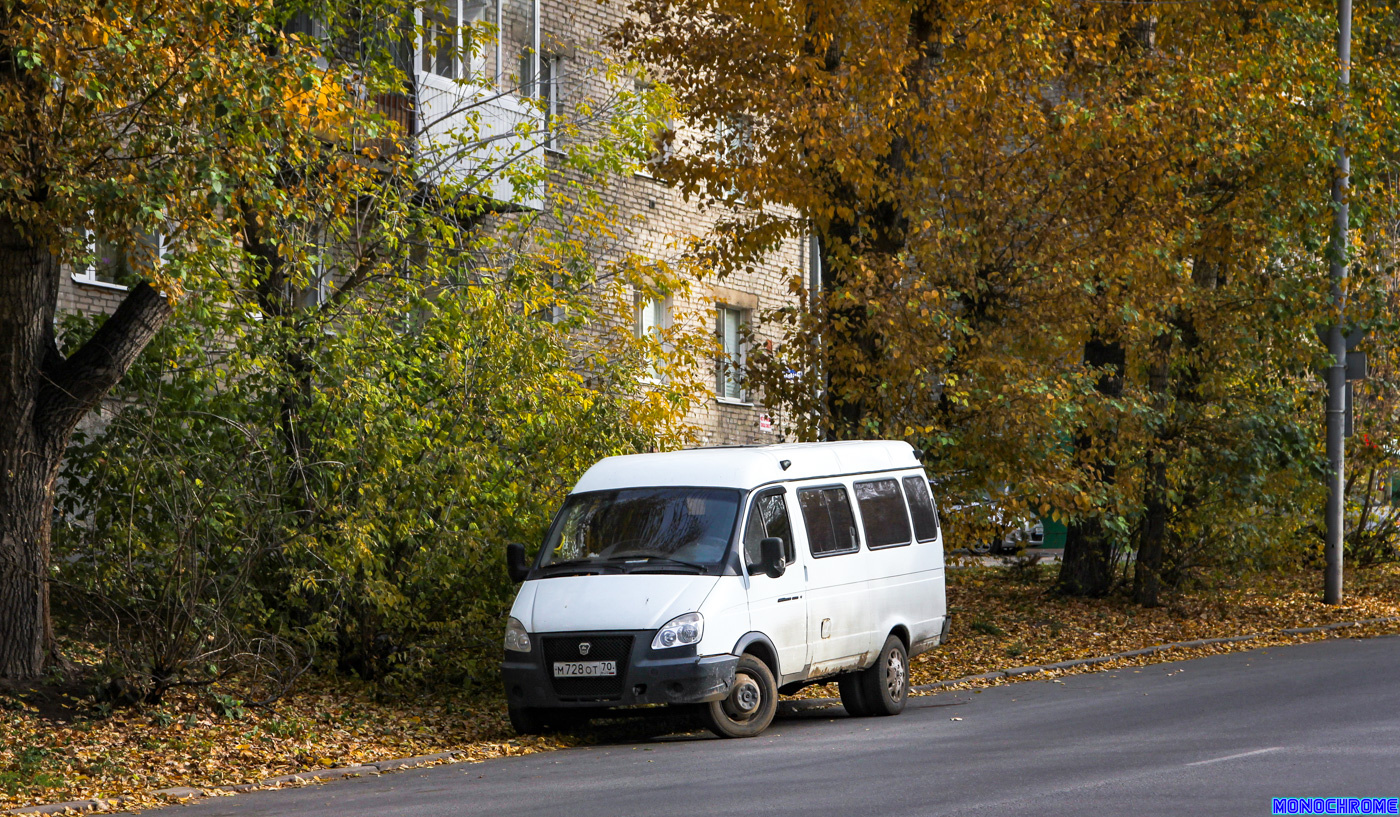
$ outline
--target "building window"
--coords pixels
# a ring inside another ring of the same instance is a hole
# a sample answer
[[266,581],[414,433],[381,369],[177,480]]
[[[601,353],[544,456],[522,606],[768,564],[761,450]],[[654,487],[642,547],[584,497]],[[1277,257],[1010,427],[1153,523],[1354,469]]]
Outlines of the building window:
[[473,42],[469,35],[465,35],[464,28],[483,21],[486,5],[485,0],[446,0],[442,3],[431,4],[422,13],[421,71],[448,79],[467,78],[481,73],[485,66],[481,42]]
[[324,39],[329,35],[324,22],[307,11],[298,11],[284,24],[283,31],[288,35],[298,35],[309,40],[319,40]]
[[[573,278],[572,274],[567,278],[557,272],[552,274],[549,292],[553,302],[548,308],[545,314],[546,320],[556,325],[564,322],[569,316],[569,311],[567,305],[569,297],[576,292],[570,282]],[[574,262],[569,262],[570,272],[574,273]]]
[[718,166],[730,176],[719,192],[722,198],[735,200],[740,203],[742,199],[736,182],[740,170],[749,160],[753,150],[753,140],[754,130],[753,121],[747,116],[723,118],[716,127],[716,139],[718,146]]
[[[637,338],[658,341],[663,337],[663,331],[671,326],[669,298],[659,299],[642,299],[639,294],[636,309],[634,330]],[[651,360],[648,367],[648,378],[654,382],[659,382],[662,378],[658,360]]]
[[324,235],[316,235],[307,276],[304,282],[287,281],[287,299],[298,309],[308,309],[320,306],[328,300],[331,293],[333,259]]
[[639,79],[634,81],[634,90],[639,103],[645,105],[649,118],[649,134],[652,146],[651,152],[638,174],[650,177],[655,166],[667,160],[673,155],[676,130],[676,123],[669,113],[660,107],[653,109],[648,103],[656,104],[652,98],[655,93],[653,83]]
[[745,401],[747,397],[742,387],[742,375],[744,364],[743,332],[742,328],[747,322],[747,310],[721,305],[717,309],[717,333],[721,348],[721,353],[717,362],[716,383],[716,394],[723,399],[738,401]]
[[544,112],[545,145],[547,149],[559,149],[558,130],[558,118],[562,110],[561,94],[563,82],[564,58],[560,56],[549,56],[541,60],[540,102]]
[[666,299],[647,299],[638,301],[635,330],[638,338],[649,336],[659,337],[662,331],[669,326],[669,305]]
[[543,145],[546,149],[559,150],[557,127],[557,119],[562,112],[562,92],[565,69],[565,57],[558,55],[541,55],[539,61],[539,77],[533,76],[533,54],[528,50],[521,55],[521,94],[524,98],[536,101],[543,115]]
[[122,288],[133,286],[144,277],[141,272],[159,264],[165,252],[163,235],[140,233],[131,241],[111,241],[88,231],[88,250],[91,254],[86,265],[79,268],[73,273],[74,280],[83,283]]

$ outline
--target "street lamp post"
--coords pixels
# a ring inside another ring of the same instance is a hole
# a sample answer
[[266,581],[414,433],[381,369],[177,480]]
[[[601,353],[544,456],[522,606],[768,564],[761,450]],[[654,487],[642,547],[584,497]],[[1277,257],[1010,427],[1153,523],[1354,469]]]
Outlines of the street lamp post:
[[1350,0],[1338,0],[1338,28],[1337,51],[1339,66],[1339,96],[1342,112],[1337,125],[1336,165],[1331,188],[1334,215],[1329,254],[1329,272],[1334,313],[1326,338],[1330,359],[1327,375],[1326,447],[1329,466],[1329,492],[1326,510],[1325,573],[1324,603],[1340,604],[1342,599],[1344,514],[1344,440],[1346,412],[1347,348],[1344,326],[1345,299],[1344,284],[1347,274],[1347,263],[1349,215],[1346,195],[1349,182],[1349,159],[1346,149],[1346,95],[1349,89],[1352,10]]

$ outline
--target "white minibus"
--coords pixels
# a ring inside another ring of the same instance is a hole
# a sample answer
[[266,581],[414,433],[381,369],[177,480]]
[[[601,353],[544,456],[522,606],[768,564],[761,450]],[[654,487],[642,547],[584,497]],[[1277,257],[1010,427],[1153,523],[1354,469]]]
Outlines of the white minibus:
[[574,723],[607,708],[653,704],[698,705],[708,727],[723,737],[747,737],[761,733],[773,720],[778,697],[814,683],[838,681],[842,704],[851,715],[893,715],[903,710],[909,688],[909,658],[945,641],[948,629],[942,540],[934,501],[916,450],[902,441],[852,441],[701,449],[605,458],[587,471],[570,493],[531,563],[519,543],[507,546],[507,569],[521,585],[506,627],[503,677],[512,725],[525,734]]

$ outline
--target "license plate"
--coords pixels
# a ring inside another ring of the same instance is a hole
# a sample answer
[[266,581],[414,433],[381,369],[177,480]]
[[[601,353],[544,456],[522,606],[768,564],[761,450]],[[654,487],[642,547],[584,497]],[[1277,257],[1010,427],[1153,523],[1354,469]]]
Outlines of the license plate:
[[593,661],[589,662],[553,662],[553,673],[555,677],[594,677],[617,676],[617,670],[616,661]]

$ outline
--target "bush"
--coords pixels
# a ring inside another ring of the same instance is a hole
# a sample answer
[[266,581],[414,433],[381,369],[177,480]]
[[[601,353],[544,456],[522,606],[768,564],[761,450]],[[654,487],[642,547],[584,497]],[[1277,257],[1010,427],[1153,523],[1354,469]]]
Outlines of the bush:
[[[504,572],[504,543],[537,542],[570,484],[599,457],[677,444],[686,430],[676,420],[688,408],[682,379],[637,398],[652,366],[639,349],[604,333],[587,346],[574,326],[540,320],[532,307],[545,298],[583,298],[540,288],[508,290],[468,285],[444,290],[430,301],[393,292],[327,326],[240,322],[223,315],[177,323],[157,340],[141,367],[128,378],[104,426],[80,433],[63,470],[62,513],[55,531],[58,606],[105,645],[114,698],[155,700],[173,684],[201,684],[242,671],[275,695],[316,656],[322,667],[396,684],[494,685],[502,622],[514,591]],[[75,318],[67,330],[76,338],[91,329]]]

